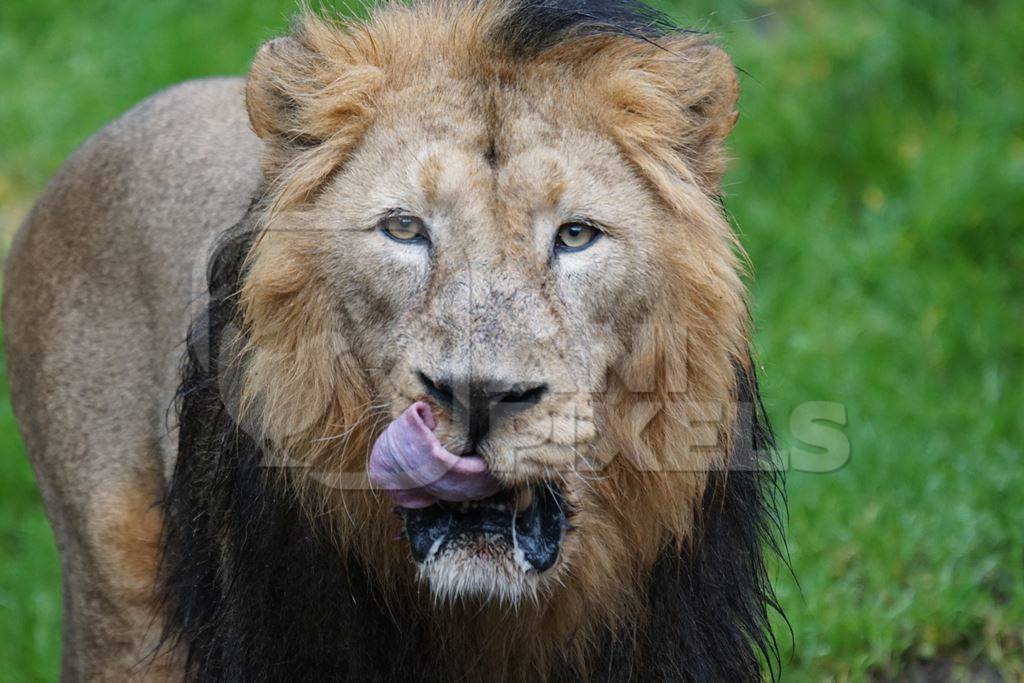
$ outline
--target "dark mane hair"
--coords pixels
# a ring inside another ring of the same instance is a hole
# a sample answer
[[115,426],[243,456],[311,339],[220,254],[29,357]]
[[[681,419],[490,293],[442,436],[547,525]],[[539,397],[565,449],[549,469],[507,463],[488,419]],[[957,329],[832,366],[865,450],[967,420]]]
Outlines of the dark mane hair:
[[512,2],[513,7],[506,19],[498,26],[493,38],[504,46],[510,54],[530,57],[566,39],[583,36],[608,33],[632,36],[641,40],[650,41],[662,36],[680,31],[665,14],[635,0],[544,0],[533,2]]
[[[230,407],[233,397],[222,395],[227,384],[217,360],[236,315],[235,298],[244,271],[243,264],[255,236],[260,204],[254,200],[245,218],[220,238],[208,268],[209,305],[189,331],[179,399],[179,448],[173,479],[163,501],[165,526],[158,596],[168,612],[163,644],[185,647],[187,677],[194,680],[314,680],[347,677],[371,680],[397,676],[409,658],[382,646],[386,643],[417,643],[425,638],[415,622],[399,623],[382,607],[383,600],[357,561],[340,556],[327,528],[308,517],[276,471],[265,466],[261,447],[234,421]],[[427,672],[426,662],[417,662],[416,671]]]
[[[413,596],[395,598],[375,584],[373,568],[354,555],[339,551],[327,519],[311,517],[300,505],[282,472],[266,466],[262,446],[234,421],[232,380],[216,360],[246,332],[238,327],[237,295],[244,280],[246,258],[256,238],[266,198],[258,197],[238,224],[227,230],[216,246],[208,271],[209,304],[189,330],[178,403],[179,448],[173,476],[163,502],[164,528],[158,595],[167,616],[163,646],[182,648],[188,679],[266,681],[287,679],[446,680],[455,677],[430,630],[430,619]],[[552,680],[760,680],[764,658],[773,677],[780,657],[769,624],[769,610],[778,608],[766,570],[766,550],[779,549],[782,474],[773,461],[774,446],[752,365],[736,368],[736,393],[740,408],[729,472],[711,472],[707,489],[695,515],[699,526],[684,547],[664,547],[646,588],[647,619],[619,633],[609,633],[583,673],[567,658],[551,676]],[[674,30],[663,15],[633,0],[516,2],[496,37],[523,55],[543,50],[563,39],[589,33],[616,32],[649,41]]]
[[[260,446],[233,421],[216,364],[226,327],[235,319],[234,300],[243,272],[242,264],[254,237],[255,202],[247,218],[226,233],[210,262],[208,311],[191,328],[180,396],[179,451],[173,479],[164,501],[165,529],[159,595],[168,612],[165,643],[185,647],[188,675],[195,680],[260,680],[336,678],[436,680],[443,677],[426,624],[411,606],[388,605],[357,558],[340,556],[328,530],[303,512],[280,477],[265,467]],[[714,472],[698,514],[701,533],[680,552],[666,547],[655,567],[647,589],[649,620],[634,631],[610,635],[590,671],[597,680],[708,680],[759,678],[758,650],[774,672],[779,656],[768,622],[769,608],[778,609],[766,571],[764,548],[777,549],[782,530],[779,514],[781,475],[772,462],[773,438],[761,405],[756,378],[738,368],[738,396],[741,408],[730,472]],[[404,644],[400,652],[384,647],[391,642]]]

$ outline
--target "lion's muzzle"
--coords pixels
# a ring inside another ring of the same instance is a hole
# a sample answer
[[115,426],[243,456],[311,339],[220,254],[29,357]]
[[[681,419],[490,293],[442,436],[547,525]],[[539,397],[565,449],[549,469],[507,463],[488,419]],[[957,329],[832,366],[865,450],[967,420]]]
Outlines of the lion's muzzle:
[[372,484],[389,492],[404,520],[413,558],[423,566],[448,561],[455,565],[478,564],[480,560],[504,566],[505,570],[529,574],[543,573],[556,563],[571,512],[560,487],[547,482],[504,489],[490,473],[484,460],[475,456],[457,456],[446,450],[433,432],[436,424],[429,405],[417,401],[392,422],[377,440],[371,455],[368,471]]

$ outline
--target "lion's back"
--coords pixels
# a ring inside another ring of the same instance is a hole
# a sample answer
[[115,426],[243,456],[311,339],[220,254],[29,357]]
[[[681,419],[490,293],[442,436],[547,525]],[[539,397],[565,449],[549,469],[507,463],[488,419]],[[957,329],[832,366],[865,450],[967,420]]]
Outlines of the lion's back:
[[[31,453],[38,440],[49,448],[55,430],[81,429],[78,446],[101,448],[134,439],[152,439],[173,392],[173,373],[187,326],[189,305],[202,291],[207,253],[216,234],[241,217],[258,186],[260,143],[247,127],[242,79],[210,79],[178,85],[151,97],[93,136],[61,168],[21,227],[10,251],[4,283],[4,330],[12,397]],[[136,432],[144,425],[151,429],[145,434]]]
[[217,234],[241,218],[258,187],[261,144],[249,128],[244,106],[243,79],[210,79],[178,85],[149,98],[92,137],[62,166],[21,227],[9,253],[4,282],[3,323],[12,401],[60,543],[83,531],[67,528],[109,484],[141,475],[158,481],[176,450],[165,419],[176,388],[177,372],[192,303],[202,295],[207,254]]

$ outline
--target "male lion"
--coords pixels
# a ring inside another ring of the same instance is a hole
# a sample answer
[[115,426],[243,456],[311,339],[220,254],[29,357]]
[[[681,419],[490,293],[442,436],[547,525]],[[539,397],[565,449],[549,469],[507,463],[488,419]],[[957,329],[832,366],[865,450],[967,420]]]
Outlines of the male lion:
[[763,545],[776,527],[768,429],[759,406],[736,243],[719,204],[724,139],[736,120],[737,79],[728,57],[701,35],[673,30],[661,16],[628,0],[425,0],[377,7],[365,21],[328,20],[304,10],[291,34],[260,49],[247,80],[211,79],[177,86],[146,101],[91,139],[66,163],[23,225],[9,257],[3,309],[12,397],[60,549],[64,582],[63,665],[65,678],[524,680],[759,679],[762,653],[773,662]]

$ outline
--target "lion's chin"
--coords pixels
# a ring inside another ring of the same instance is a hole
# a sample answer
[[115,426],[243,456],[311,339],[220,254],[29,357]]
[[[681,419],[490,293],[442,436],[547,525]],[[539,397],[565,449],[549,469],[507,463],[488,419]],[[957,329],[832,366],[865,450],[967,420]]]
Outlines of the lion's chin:
[[560,551],[571,513],[560,488],[552,484],[541,484],[502,491],[486,499],[467,503],[437,503],[427,508],[402,510],[411,552],[418,565],[419,575],[439,601],[475,600],[494,601],[515,606],[525,598],[535,598],[542,586],[556,574]]

